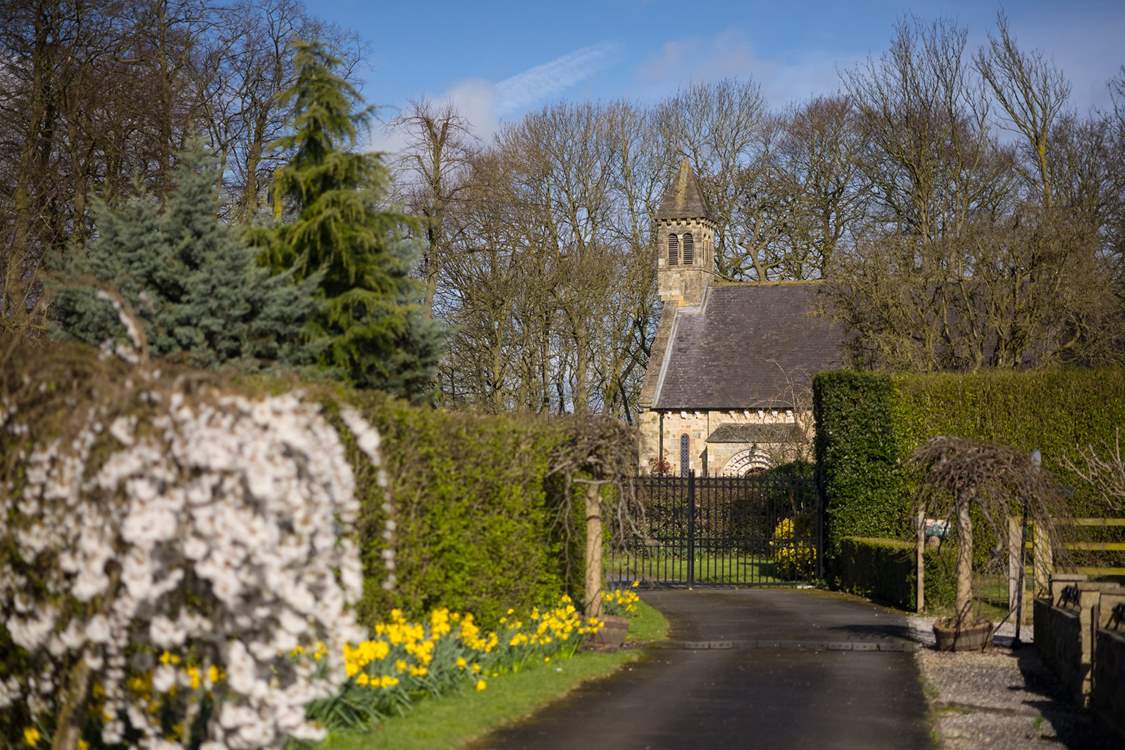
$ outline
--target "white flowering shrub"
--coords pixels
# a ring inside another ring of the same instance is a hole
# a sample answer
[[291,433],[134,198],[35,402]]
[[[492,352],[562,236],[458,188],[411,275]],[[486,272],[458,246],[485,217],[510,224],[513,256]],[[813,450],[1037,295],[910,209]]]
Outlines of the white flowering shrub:
[[[12,368],[5,369],[5,400],[0,405],[0,480],[0,647],[5,627],[22,668],[0,678],[0,713],[18,712],[28,731],[61,747],[109,746],[235,748],[280,747],[287,738],[317,739],[323,731],[306,721],[306,705],[331,695],[344,679],[343,644],[363,639],[351,612],[363,589],[361,565],[351,534],[358,510],[352,468],[346,459],[345,442],[318,408],[293,394],[258,398],[232,394],[184,373],[170,385],[146,364],[134,369],[100,362],[112,375],[104,388],[12,381]],[[357,414],[346,409],[341,416],[362,452],[378,465],[379,435]],[[292,656],[303,649],[324,655],[315,661]],[[388,585],[393,585],[393,555],[388,557]]]

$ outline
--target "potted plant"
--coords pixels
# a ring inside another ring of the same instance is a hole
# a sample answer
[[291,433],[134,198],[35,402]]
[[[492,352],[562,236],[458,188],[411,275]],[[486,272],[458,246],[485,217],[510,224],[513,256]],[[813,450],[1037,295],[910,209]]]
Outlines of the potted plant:
[[636,614],[639,597],[635,590],[639,585],[639,581],[634,581],[629,589],[615,589],[602,592],[601,609],[602,613],[599,619],[604,626],[595,634],[594,645],[607,649],[616,649],[623,646],[628,630],[631,616]]
[[[1059,495],[1049,478],[1029,456],[1005,447],[954,437],[935,437],[920,447],[912,455],[912,463],[920,474],[915,509],[920,516],[944,516],[952,527],[957,544],[956,589],[953,615],[935,621],[933,628],[938,649],[958,651],[981,650],[990,646],[995,627],[993,623],[977,618],[973,610],[973,509],[988,523],[996,540],[1006,539],[1009,517],[1022,515],[1035,521],[1038,533],[1052,534],[1052,500]],[[996,544],[997,551],[1007,549],[1006,545]]]

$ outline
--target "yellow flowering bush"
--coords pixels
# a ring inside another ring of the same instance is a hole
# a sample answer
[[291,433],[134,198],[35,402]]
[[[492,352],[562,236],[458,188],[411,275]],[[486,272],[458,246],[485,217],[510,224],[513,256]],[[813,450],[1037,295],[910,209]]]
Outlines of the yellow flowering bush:
[[[594,634],[604,626],[597,618],[584,618],[565,594],[553,608],[536,608],[521,614],[510,608],[500,620],[498,629],[486,631],[479,626],[472,614],[437,608],[421,621],[410,622],[399,609],[392,610],[388,621],[376,624],[369,639],[344,646],[343,655],[347,682],[334,697],[313,703],[309,717],[331,730],[375,723],[382,716],[402,712],[420,697],[446,693],[466,685],[479,692],[487,689],[487,678],[518,671],[532,663],[550,663],[551,659],[572,657],[586,636]],[[291,656],[296,660],[318,659],[315,653],[296,648]]]
[[776,574],[781,578],[792,580],[813,578],[816,573],[816,550],[811,544],[799,539],[792,518],[784,518],[776,525],[770,544],[775,566]]

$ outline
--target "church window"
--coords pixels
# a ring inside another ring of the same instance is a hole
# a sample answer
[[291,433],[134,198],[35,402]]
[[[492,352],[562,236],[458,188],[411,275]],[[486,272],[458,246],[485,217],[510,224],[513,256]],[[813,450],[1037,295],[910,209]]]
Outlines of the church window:
[[694,256],[693,235],[690,233],[686,233],[683,237],[683,257],[682,261],[684,265],[691,265],[694,261]]
[[677,265],[679,253],[679,244],[677,236],[674,234],[668,234],[668,265]]
[[690,442],[689,435],[685,433],[680,436],[680,472],[682,476],[687,476],[690,468],[690,455],[689,448]]

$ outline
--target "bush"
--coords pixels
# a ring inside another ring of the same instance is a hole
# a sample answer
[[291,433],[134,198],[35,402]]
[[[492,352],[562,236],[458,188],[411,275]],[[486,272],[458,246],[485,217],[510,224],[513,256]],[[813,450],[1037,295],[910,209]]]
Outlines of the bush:
[[816,577],[816,550],[813,545],[799,538],[793,519],[788,517],[782,519],[775,527],[770,544],[775,566],[775,575],[785,580],[811,579]]
[[910,539],[911,478],[903,466],[912,450],[933,436],[946,435],[978,439],[1029,452],[1037,447],[1042,453],[1044,467],[1076,489],[1068,502],[1075,515],[1098,515],[1101,511],[1100,500],[1065,467],[1066,458],[1077,458],[1080,447],[1106,445],[1113,439],[1115,427],[1125,422],[1125,369],[1108,369],[913,375],[842,371],[822,373],[813,380],[818,486],[824,500],[826,561],[833,576],[840,576],[837,564],[843,539],[848,536]]
[[[360,546],[365,568],[365,588],[360,621],[373,625],[394,607],[417,617],[437,607],[473,612],[484,626],[494,626],[507,608],[526,609],[554,601],[563,592],[582,602],[584,532],[578,491],[551,471],[551,456],[570,436],[567,424],[529,416],[485,416],[410,405],[379,394],[338,389],[324,398],[329,405],[347,403],[375,425],[383,437],[382,451],[388,485],[385,490],[372,478],[359,474],[361,506]],[[393,550],[394,588],[385,588],[387,550]]]
[[838,575],[834,564],[841,551],[841,541],[845,536],[907,538],[910,534],[910,499],[899,464],[910,452],[903,449],[891,417],[894,389],[891,379],[883,374],[842,371],[818,375],[814,380],[814,414],[817,427],[815,442],[817,462],[817,483],[823,499],[826,561],[833,575]]
[[[73,660],[52,659],[37,644],[67,624],[88,620],[102,643],[95,607],[70,578],[103,575],[105,566],[78,556],[115,547],[91,543],[130,516],[122,512],[101,524],[119,500],[176,492],[187,484],[196,507],[204,490],[216,493],[221,519],[200,519],[178,506],[159,515],[160,555],[139,555],[153,577],[182,573],[216,535],[240,550],[238,570],[253,574],[259,558],[273,560],[277,544],[256,542],[226,522],[249,505],[271,503],[267,520],[253,527],[288,541],[285,574],[253,575],[253,602],[282,616],[289,611],[274,601],[291,595],[298,562],[339,573],[321,575],[305,630],[278,637],[274,642],[330,655],[316,675],[292,668],[288,661],[247,672],[273,675],[270,690],[254,692],[254,701],[314,676],[319,685],[344,666],[342,644],[356,597],[361,620],[373,629],[396,606],[413,616],[444,607],[475,614],[481,627],[498,628],[509,608],[526,613],[567,593],[582,601],[583,503],[565,477],[595,468],[612,475],[621,470],[619,455],[612,467],[598,463],[602,447],[630,443],[611,420],[549,420],[532,417],[471,415],[417,407],[378,394],[355,392],[342,386],[256,378],[230,379],[159,364],[134,368],[82,346],[0,343],[0,534],[0,732],[0,746],[36,722],[47,741],[59,706],[39,701],[33,716],[22,697],[31,689],[48,693],[62,682],[44,668],[44,659],[64,671]],[[182,701],[219,692],[230,705],[247,683],[222,650],[250,630],[255,639],[279,627],[276,616],[230,617],[205,589],[209,575],[226,573],[218,564],[184,577],[204,587],[176,600],[185,616],[193,606],[207,609],[186,625],[164,611],[164,598],[124,624],[132,635],[111,631],[113,681],[131,680],[123,696],[140,701],[174,683],[180,688],[152,721],[177,720]],[[269,734],[303,732],[303,703],[254,712]],[[28,536],[23,516],[49,511],[64,520]],[[104,478],[123,453],[147,450],[111,483]],[[118,663],[136,635],[145,659]],[[30,616],[10,587],[22,587],[29,603],[46,602]],[[84,458],[78,462],[51,459],[74,443]],[[292,525],[317,538],[296,550]],[[154,533],[150,519],[127,532],[146,539]],[[69,560],[65,572],[35,556],[40,547],[52,560]],[[160,613],[159,635],[150,635],[145,617]],[[206,522],[210,531],[168,536]],[[167,485],[157,492],[148,478],[150,471]],[[53,493],[86,510],[74,514]],[[196,710],[196,722],[209,722],[215,714]],[[87,469],[80,492],[73,472]],[[126,567],[129,585],[136,584],[136,570]],[[201,630],[218,634],[217,639],[197,638]],[[354,519],[359,545],[350,545]],[[279,478],[276,467],[293,469]]]
[[[852,537],[845,537],[841,541],[837,565],[840,589],[908,610],[915,610],[915,593],[917,582],[914,543],[895,539]],[[943,545],[941,551],[927,547],[925,554],[925,587],[926,605],[928,609],[945,606],[952,603],[955,583],[951,558],[955,556],[953,545]]]
[[[146,363],[131,367],[76,346],[44,348],[0,338],[0,604],[0,745],[11,746],[21,733],[30,745],[122,747],[163,746],[282,747],[288,738],[316,739],[324,732],[306,721],[305,706],[313,698],[330,695],[344,675],[342,645],[355,637],[354,608],[362,593],[362,566],[351,533],[360,509],[342,436],[359,446],[368,471],[378,473],[377,434],[354,411],[340,413],[342,425],[333,430],[318,406],[291,394],[252,397],[217,376]],[[317,671],[293,667],[285,652],[323,642],[328,654]]]

